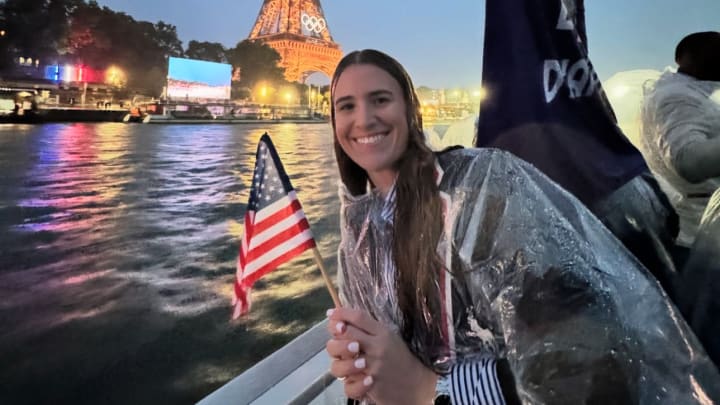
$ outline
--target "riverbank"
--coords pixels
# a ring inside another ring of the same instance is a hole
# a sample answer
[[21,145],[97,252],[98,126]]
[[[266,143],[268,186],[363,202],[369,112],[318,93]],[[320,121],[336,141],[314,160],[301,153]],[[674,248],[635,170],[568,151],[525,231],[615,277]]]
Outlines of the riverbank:
[[290,118],[286,119],[251,119],[228,117],[204,118],[178,118],[168,115],[147,115],[140,117],[133,117],[128,110],[120,109],[105,110],[101,109],[71,108],[43,108],[35,111],[26,111],[20,115],[16,114],[0,115],[0,124],[36,124],[59,123],[68,123],[72,122],[81,123],[115,122],[184,125],[233,124],[280,124],[284,123],[301,124],[327,124],[328,120],[318,119]]
[[247,119],[241,118],[219,117],[211,119],[187,118],[176,118],[171,116],[155,115],[147,115],[145,118],[137,120],[143,123],[150,124],[187,124],[191,125],[222,124],[279,124],[287,123],[298,124],[328,124],[329,120],[319,119],[300,119],[296,118],[286,119]]
[[9,123],[13,124],[17,123],[30,124],[58,123],[73,122],[122,122],[128,111],[123,109],[98,109],[76,108],[69,107],[67,108],[42,108],[35,110],[29,110],[25,111],[21,114],[14,114],[0,115],[0,123]]

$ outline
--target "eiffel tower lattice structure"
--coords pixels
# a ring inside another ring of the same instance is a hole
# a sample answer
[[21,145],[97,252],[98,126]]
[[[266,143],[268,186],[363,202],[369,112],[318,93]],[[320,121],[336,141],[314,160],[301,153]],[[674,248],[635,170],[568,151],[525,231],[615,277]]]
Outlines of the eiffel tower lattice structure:
[[265,0],[248,39],[262,41],[276,50],[281,56],[280,66],[285,68],[285,76],[288,81],[304,82],[309,75],[315,72],[321,72],[331,77],[337,64],[343,55],[339,45],[333,41],[319,0]]

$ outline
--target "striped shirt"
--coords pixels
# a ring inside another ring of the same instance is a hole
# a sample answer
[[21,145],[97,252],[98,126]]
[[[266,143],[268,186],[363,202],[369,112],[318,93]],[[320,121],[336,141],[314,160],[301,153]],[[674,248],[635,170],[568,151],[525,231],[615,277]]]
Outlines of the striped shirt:
[[469,362],[462,362],[457,364],[452,367],[451,372],[447,375],[450,398],[453,405],[505,405],[505,401],[500,386],[497,376],[496,367],[496,360],[492,358],[484,358]]

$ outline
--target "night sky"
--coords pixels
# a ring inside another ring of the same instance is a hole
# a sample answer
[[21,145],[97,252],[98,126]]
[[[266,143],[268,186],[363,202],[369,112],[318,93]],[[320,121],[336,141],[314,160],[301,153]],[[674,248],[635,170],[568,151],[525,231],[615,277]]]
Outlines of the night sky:
[[[331,34],[345,52],[365,48],[375,48],[393,55],[408,69],[416,84],[433,87],[480,86],[482,49],[485,2],[476,0],[431,1],[427,0],[321,0]],[[586,0],[586,16],[591,58],[602,80],[622,71],[641,69],[661,70],[673,64],[674,47],[686,33],[704,30],[720,30],[720,0]],[[127,13],[137,19],[155,22],[161,20],[177,26],[179,37],[186,43],[191,40],[218,42],[230,47],[248,36],[263,2],[259,0],[99,0],[99,4]],[[317,74],[310,81],[327,82],[327,78]]]

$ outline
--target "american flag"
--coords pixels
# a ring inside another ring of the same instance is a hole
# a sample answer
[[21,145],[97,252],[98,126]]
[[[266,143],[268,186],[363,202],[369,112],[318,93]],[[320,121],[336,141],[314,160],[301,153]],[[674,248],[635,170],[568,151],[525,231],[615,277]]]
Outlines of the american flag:
[[265,133],[261,138],[258,146],[254,173],[249,200],[244,220],[245,231],[240,244],[235,285],[234,307],[233,320],[247,313],[250,308],[250,290],[254,282],[264,275],[308,249],[315,247],[315,242],[300,203],[285,171],[269,136]]

